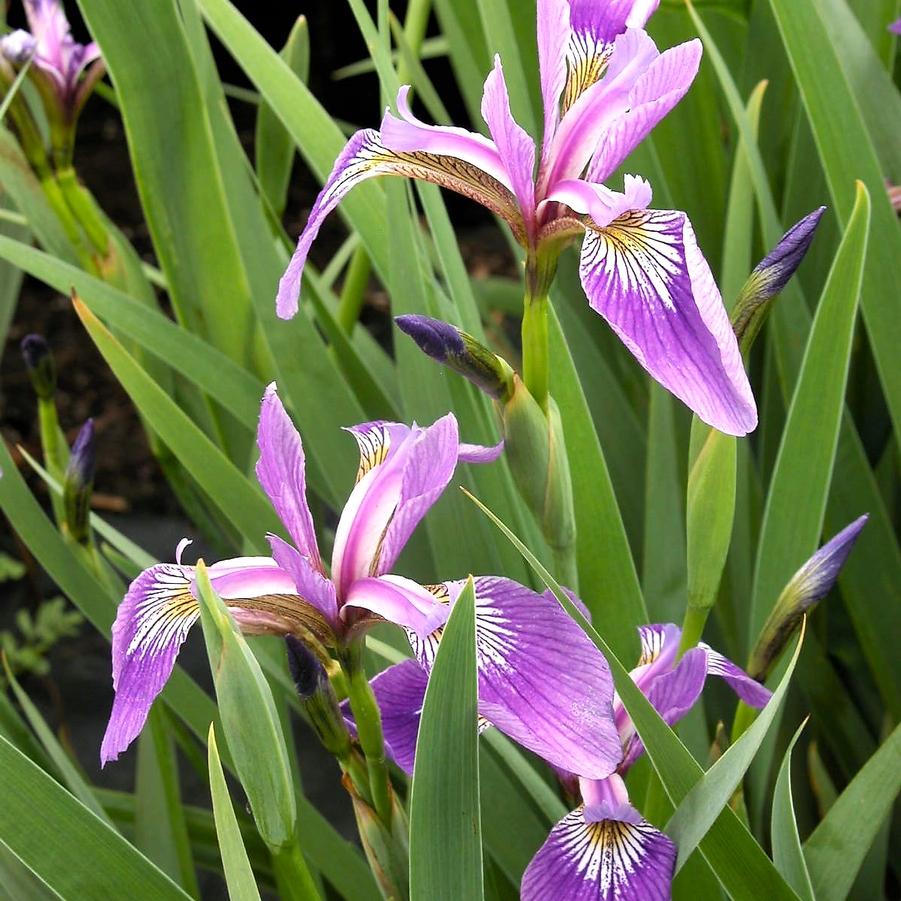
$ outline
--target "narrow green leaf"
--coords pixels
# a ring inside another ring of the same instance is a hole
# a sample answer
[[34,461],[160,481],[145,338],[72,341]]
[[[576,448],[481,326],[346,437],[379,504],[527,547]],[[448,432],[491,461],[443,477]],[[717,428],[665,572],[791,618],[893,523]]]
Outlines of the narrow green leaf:
[[162,899],[186,899],[190,897],[108,825],[0,736],[0,793],[4,799],[0,809],[0,841],[24,864],[62,898],[147,897]]
[[795,890],[803,901],[815,901],[814,895],[798,832],[792,793],[791,767],[793,750],[806,724],[806,719],[799,727],[786,750],[775,785],[771,818],[771,838],[775,865]]
[[146,725],[139,738],[135,787],[136,807],[134,845],[195,898],[201,897],[182,806],[175,745],[169,730],[164,708],[152,708]]
[[742,735],[716,762],[692,788],[679,805],[666,827],[666,831],[678,846],[677,869],[683,864],[710,828],[720,811],[726,807],[764,740],[774,725],[778,726],[779,721],[777,717],[797,663],[803,641],[803,630],[796,643],[793,654],[770,700],[751,725]]
[[96,345],[137,407],[197,482],[253,547],[263,548],[266,531],[281,532],[281,527],[271,507],[262,494],[222,453],[197,427],[190,419],[157,385],[86,307],[81,301],[75,301],[75,308]]
[[885,818],[891,810],[901,788],[901,725],[896,728],[842,793],[805,843],[804,853],[817,901],[841,901],[846,898],[857,873]]
[[[295,150],[291,137],[269,105],[264,102],[260,105],[257,116],[255,141],[256,169],[261,190],[277,216],[282,217]],[[305,83],[308,77],[309,69],[310,37],[306,18],[301,15],[296,20],[280,55],[301,81]]]
[[202,624],[215,685],[223,732],[261,835],[272,849],[286,848],[293,840],[297,815],[293,784],[285,740],[269,686],[256,659],[234,622],[225,604],[212,588],[206,568],[201,561],[197,568],[197,584]]
[[821,534],[840,428],[856,312],[867,253],[870,209],[868,192],[860,182],[854,216],[849,223],[819,303],[789,412],[768,494],[758,551],[750,620],[750,636],[756,636],[787,580],[816,549]]
[[216,829],[224,872],[231,901],[253,901],[260,898],[253,871],[249,861],[224,775],[216,742],[214,727],[211,723],[208,738],[208,756],[210,775],[210,785]]
[[635,627],[648,619],[636,571],[601,446],[597,437],[581,384],[553,307],[550,312],[550,357],[554,362],[551,374],[551,392],[560,408],[567,412],[563,419],[564,435],[570,467],[575,505],[580,595],[592,613],[593,621],[618,654],[632,653],[637,646]]
[[410,805],[410,869],[411,901],[438,901],[464,898],[474,901],[483,897],[483,874],[479,792],[479,760],[477,726],[477,683],[475,629],[475,590],[471,577],[453,607],[442,637],[426,690],[418,738]]
[[63,782],[77,799],[100,819],[111,826],[112,824],[96,797],[91,787],[53,733],[39,711],[19,684],[7,664],[4,657],[3,666],[7,680],[32,728],[52,761]]
[[851,223],[857,202],[851,192],[856,178],[864,183],[872,199],[873,235],[865,267],[861,302],[864,320],[896,433],[901,436],[901,367],[897,366],[897,349],[901,344],[901,323],[895,305],[896,287],[901,279],[901,231],[897,226],[897,216],[888,199],[884,183],[885,173],[878,160],[842,64],[842,52],[833,44],[816,3],[811,0],[770,0],[814,135],[839,220],[845,227]]

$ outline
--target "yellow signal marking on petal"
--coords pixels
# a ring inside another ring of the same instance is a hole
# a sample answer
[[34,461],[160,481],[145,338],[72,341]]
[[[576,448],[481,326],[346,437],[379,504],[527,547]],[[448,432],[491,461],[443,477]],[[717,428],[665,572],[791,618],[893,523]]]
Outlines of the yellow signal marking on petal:
[[638,666],[646,665],[654,662],[660,655],[662,651],[665,637],[661,630],[655,630],[648,629],[642,630],[641,637],[642,652],[638,662]]
[[352,431],[357,442],[360,453],[360,462],[356,478],[357,483],[369,472],[377,466],[384,462],[390,449],[390,436],[388,430],[383,426],[374,426],[364,431]]
[[566,55],[567,71],[567,78],[561,101],[561,117],[572,106],[582,93],[603,77],[612,54],[613,44],[601,41],[588,32],[572,32]]
[[589,220],[583,252],[583,265],[604,270],[603,274],[609,278],[615,276],[624,292],[638,293],[652,310],[661,305],[672,312],[676,307],[670,284],[681,274],[681,229],[674,230],[674,217],[682,214],[639,210],[625,213],[604,228],[593,228]]

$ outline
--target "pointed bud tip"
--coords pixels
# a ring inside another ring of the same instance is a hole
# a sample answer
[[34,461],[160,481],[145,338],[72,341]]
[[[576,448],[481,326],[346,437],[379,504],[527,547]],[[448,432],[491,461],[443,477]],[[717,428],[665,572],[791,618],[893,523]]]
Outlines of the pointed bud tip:
[[31,333],[23,337],[20,343],[20,348],[26,367],[30,370],[36,368],[45,357],[49,355],[50,351],[45,338],[41,335],[35,333]]
[[780,292],[797,269],[807,252],[826,207],[821,206],[801,219],[786,232],[770,253],[766,255],[755,268],[753,272],[764,277],[764,282],[761,286],[761,292],[766,297],[771,297]]
[[72,446],[69,464],[67,470],[67,477],[77,481],[82,486],[89,484],[93,481],[96,460],[94,439],[95,432],[93,419],[88,418],[82,426]]
[[396,324],[402,331],[413,339],[423,352],[440,362],[445,362],[449,356],[460,356],[465,353],[465,346],[458,330],[446,322],[417,314],[408,314],[395,317]]

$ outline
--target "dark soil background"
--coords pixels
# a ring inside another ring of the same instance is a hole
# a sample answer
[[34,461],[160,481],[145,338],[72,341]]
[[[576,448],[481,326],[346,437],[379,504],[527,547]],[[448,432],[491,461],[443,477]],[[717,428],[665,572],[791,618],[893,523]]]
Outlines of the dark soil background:
[[[95,419],[97,452],[94,506],[119,529],[160,559],[170,559],[178,539],[196,532],[184,518],[151,453],[131,403],[74,316],[68,299],[27,276],[0,361],[0,431],[40,502],[48,506],[47,492],[15,449],[19,444],[38,457],[40,452],[35,400],[17,347],[23,336],[34,331],[45,336],[54,351],[58,372],[58,406],[62,425],[70,444],[86,417]],[[22,675],[22,685],[79,759],[91,781],[110,788],[133,790],[135,747],[118,762],[99,770],[99,746],[112,700],[108,642],[86,623],[76,637],[62,640],[51,650],[49,676]],[[246,2],[236,3],[273,46],[281,47],[298,13],[306,14],[311,32],[311,87],[318,98],[338,119],[365,124],[376,124],[381,113],[377,83],[372,75],[337,81],[330,76],[334,70],[365,57],[365,48],[347,6],[341,3],[261,4]],[[77,134],[76,169],[102,206],[148,262],[155,259],[133,180],[124,130],[116,110],[95,94],[84,111]],[[470,271],[479,275],[513,271],[511,258],[499,233],[481,207],[448,194],[447,199]],[[301,724],[296,735],[306,792],[325,815],[350,837],[354,835],[352,811],[337,782],[337,768]],[[56,589],[5,523],[0,529],[0,549],[28,565],[25,579],[0,584],[0,630],[11,627],[17,609],[33,610]],[[290,235],[299,233],[319,188],[300,163],[292,178],[286,223]],[[425,64],[456,121],[466,121],[448,63],[436,59]],[[371,284],[362,321],[381,338],[389,336],[387,299],[376,283]],[[178,660],[203,684],[210,685],[201,635],[191,637]],[[232,110],[240,135],[252,158],[255,106],[234,100]],[[342,225],[333,217],[314,248],[313,261],[323,265],[343,237]],[[207,806],[209,789],[189,768],[182,768],[184,800]],[[221,46],[214,46],[224,82],[252,87]],[[73,2],[67,4],[76,37],[85,40],[87,34]],[[209,876],[203,887],[204,897],[224,897],[222,886]],[[24,24],[17,5],[8,15],[12,26]],[[394,11],[402,17],[403,3],[393,3]]]

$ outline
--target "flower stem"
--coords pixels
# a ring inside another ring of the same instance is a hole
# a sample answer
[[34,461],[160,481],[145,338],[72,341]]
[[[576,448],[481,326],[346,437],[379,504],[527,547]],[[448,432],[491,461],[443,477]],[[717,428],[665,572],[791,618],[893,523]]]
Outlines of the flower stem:
[[321,897],[314,880],[310,873],[297,842],[294,841],[285,847],[272,852],[273,866],[279,897],[285,901],[312,901]]
[[678,651],[678,658],[681,658],[684,653],[697,645],[701,638],[711,608],[694,606],[689,604],[686,609],[683,621],[680,645]]
[[357,728],[358,738],[366,759],[372,804],[381,820],[390,827],[392,813],[391,788],[385,754],[380,712],[362,663],[363,641],[358,641],[348,646],[343,660],[348,677],[348,698]]
[[57,180],[66,202],[96,251],[102,258],[109,252],[109,234],[93,196],[81,185],[73,168],[69,166],[58,171]]
[[545,255],[529,253],[526,262],[524,305],[522,327],[523,381],[534,399],[546,414],[548,409],[549,379],[548,301],[548,293],[556,268],[556,254]]

